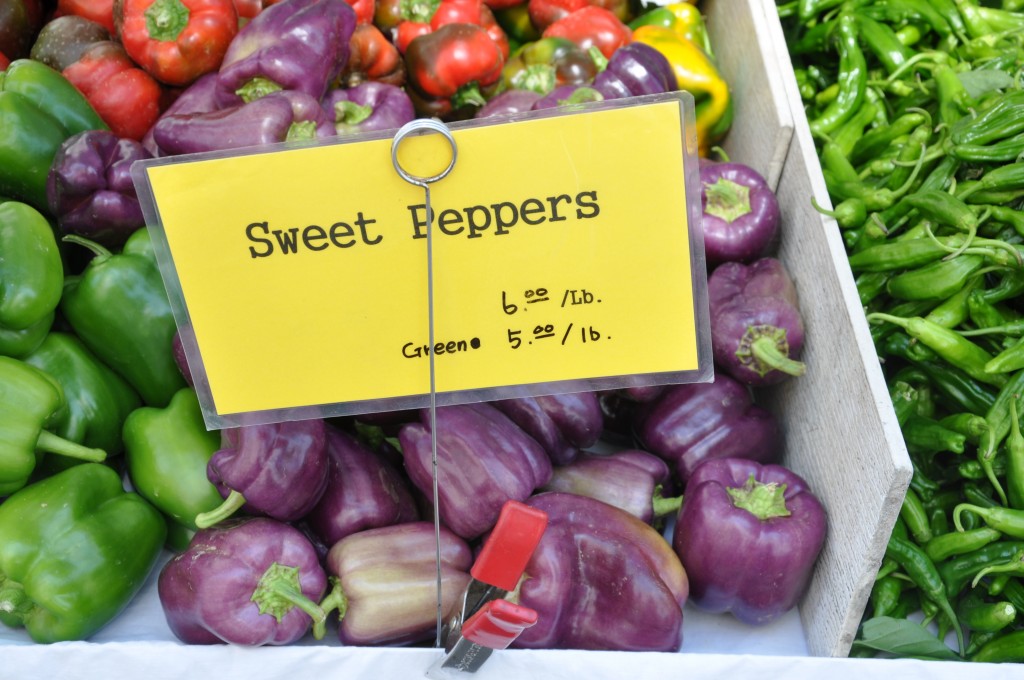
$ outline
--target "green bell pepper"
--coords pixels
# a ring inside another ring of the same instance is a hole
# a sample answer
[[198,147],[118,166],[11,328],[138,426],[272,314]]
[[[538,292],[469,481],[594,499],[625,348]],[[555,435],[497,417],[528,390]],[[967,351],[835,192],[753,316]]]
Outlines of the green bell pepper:
[[173,357],[172,343],[176,328],[169,300],[158,269],[149,257],[133,253],[114,254],[98,244],[74,235],[68,235],[62,240],[86,246],[95,254],[80,276],[67,277],[60,309],[78,337],[105,363],[121,375],[139,394],[147,406],[165,407],[177,391],[187,385]]
[[41,210],[47,210],[46,181],[54,157],[60,146],[69,136],[87,130],[108,128],[82,94],[62,74],[42,63],[28,58],[13,61],[0,75],[0,193],[29,203]]
[[[122,451],[122,426],[129,414],[141,405],[140,398],[127,382],[102,362],[76,336],[53,331],[44,340],[40,347],[24,358],[25,362],[47,373],[61,385],[67,402],[66,414],[55,423],[55,432],[63,437],[87,446],[104,450],[109,455],[116,455]],[[47,459],[46,464],[52,463],[54,459]]]
[[12,493],[25,486],[45,452],[97,462],[105,461],[106,455],[104,451],[83,446],[52,433],[49,429],[62,418],[67,407],[62,389],[55,379],[33,366],[12,358],[0,356],[0,497]]
[[136,490],[168,517],[170,521],[193,532],[197,529],[194,518],[199,514],[219,508],[224,499],[206,476],[207,463],[215,452],[221,448],[220,431],[208,431],[205,426],[197,396],[192,388],[183,388],[176,393],[167,408],[142,407],[132,412],[124,423],[123,435],[129,475]]
[[136,594],[155,565],[165,539],[166,529],[162,516],[138,494],[125,492],[119,474],[101,464],[84,464],[69,469],[25,487],[0,504],[0,621],[11,627],[24,627],[34,641],[44,643],[87,639],[119,614]]
[[0,202],[0,355],[20,357],[30,351],[41,342],[49,330],[63,291],[64,273],[60,251],[49,222],[38,210],[25,203],[14,201]]

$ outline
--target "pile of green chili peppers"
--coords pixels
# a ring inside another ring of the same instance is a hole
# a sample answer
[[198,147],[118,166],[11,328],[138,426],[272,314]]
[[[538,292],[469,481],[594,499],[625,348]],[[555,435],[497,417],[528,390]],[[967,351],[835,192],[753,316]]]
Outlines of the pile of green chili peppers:
[[[1024,662],[1024,443],[1019,419],[1024,413],[1024,50],[1024,3],[1020,0],[798,0],[777,4],[833,207],[819,209],[837,221],[915,472],[876,580],[853,654]],[[906,628],[890,624],[915,624],[949,645],[936,655],[928,645],[907,644]],[[881,620],[887,622],[890,640],[866,639]]]

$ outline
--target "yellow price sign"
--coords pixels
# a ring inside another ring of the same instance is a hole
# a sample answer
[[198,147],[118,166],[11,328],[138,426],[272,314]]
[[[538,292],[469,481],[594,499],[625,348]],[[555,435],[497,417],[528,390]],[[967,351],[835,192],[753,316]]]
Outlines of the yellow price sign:
[[[449,175],[431,186],[434,343],[428,337],[427,211],[423,190],[403,180],[392,165],[391,137],[251,152],[155,159],[135,168],[136,181],[153,224],[155,246],[210,425],[347,413],[422,405],[429,394],[429,357],[433,353],[438,404],[624,385],[708,380],[711,376],[703,260],[698,222],[700,210],[695,158],[685,119],[693,104],[685,93],[625,105],[585,107],[576,113],[524,117],[497,125],[452,124],[457,159]],[[449,162],[450,147],[437,135],[405,138],[400,149],[402,167],[418,167],[428,175]]]

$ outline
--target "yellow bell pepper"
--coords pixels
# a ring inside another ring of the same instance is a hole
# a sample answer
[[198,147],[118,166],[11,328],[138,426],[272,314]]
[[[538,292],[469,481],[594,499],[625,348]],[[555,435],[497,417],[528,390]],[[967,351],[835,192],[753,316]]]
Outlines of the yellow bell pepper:
[[696,103],[695,112],[699,154],[706,156],[712,145],[721,140],[731,125],[733,113],[731,92],[728,85],[709,56],[696,44],[668,28],[655,25],[638,26],[633,33],[633,40],[649,45],[666,57],[676,76],[678,88],[692,93]]
[[629,25],[634,30],[642,26],[655,25],[668,28],[698,45],[710,58],[715,59],[703,15],[695,5],[685,2],[677,2],[668,5],[655,7],[634,19]]

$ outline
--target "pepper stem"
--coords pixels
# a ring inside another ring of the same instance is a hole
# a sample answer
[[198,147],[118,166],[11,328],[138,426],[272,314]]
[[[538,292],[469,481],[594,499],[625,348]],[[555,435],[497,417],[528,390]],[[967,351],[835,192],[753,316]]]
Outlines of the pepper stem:
[[337,609],[339,620],[343,619],[347,611],[348,600],[343,589],[339,578],[331,576],[329,580],[331,585],[331,589],[327,596],[321,601],[319,605],[326,615]]
[[175,42],[188,25],[191,11],[179,0],[155,0],[145,11],[146,29],[150,39],[163,42]]
[[22,585],[0,575],[0,622],[10,627],[23,627],[25,618],[30,612],[34,605],[32,601],[28,596]]
[[98,258],[107,258],[112,255],[111,251],[98,243],[75,234],[69,234],[62,237],[63,242],[73,243],[88,248]]
[[284,616],[297,606],[313,620],[313,635],[318,641],[324,637],[326,630],[326,614],[322,608],[302,592],[298,567],[293,567],[274,562],[263,574],[250,599],[257,604],[260,613],[273,615],[279,624]]
[[730,224],[735,221],[751,213],[750,194],[750,188],[726,178],[719,178],[718,180],[704,187],[704,192],[706,199],[705,212]]
[[735,507],[748,511],[760,520],[765,520],[778,517],[787,517],[791,514],[786,505],[785,500],[786,485],[774,482],[766,483],[758,482],[752,473],[742,487],[728,487],[727,491]]
[[283,89],[278,83],[262,77],[254,77],[234,92],[246,103],[250,103],[262,97]]
[[246,501],[245,497],[239,492],[235,490],[231,490],[229,494],[222,504],[210,511],[198,514],[195,520],[196,526],[201,529],[207,528],[225,520],[232,515],[244,505]]
[[107,456],[106,452],[100,449],[87,447],[44,430],[40,432],[36,444],[36,448],[43,451],[81,460],[100,463],[104,461]]
[[806,364],[789,357],[789,347],[785,329],[769,325],[763,324],[748,327],[738,344],[735,356],[743,366],[757,373],[762,377],[774,370],[794,376],[802,376],[806,371]]
[[663,517],[677,512],[681,507],[684,497],[681,495],[673,497],[666,497],[662,495],[663,487],[659,484],[655,489],[652,498],[652,503],[653,517],[658,518]]
[[374,111],[372,107],[367,105],[361,105],[355,102],[344,100],[336,103],[334,107],[336,125],[357,125],[367,120]]

